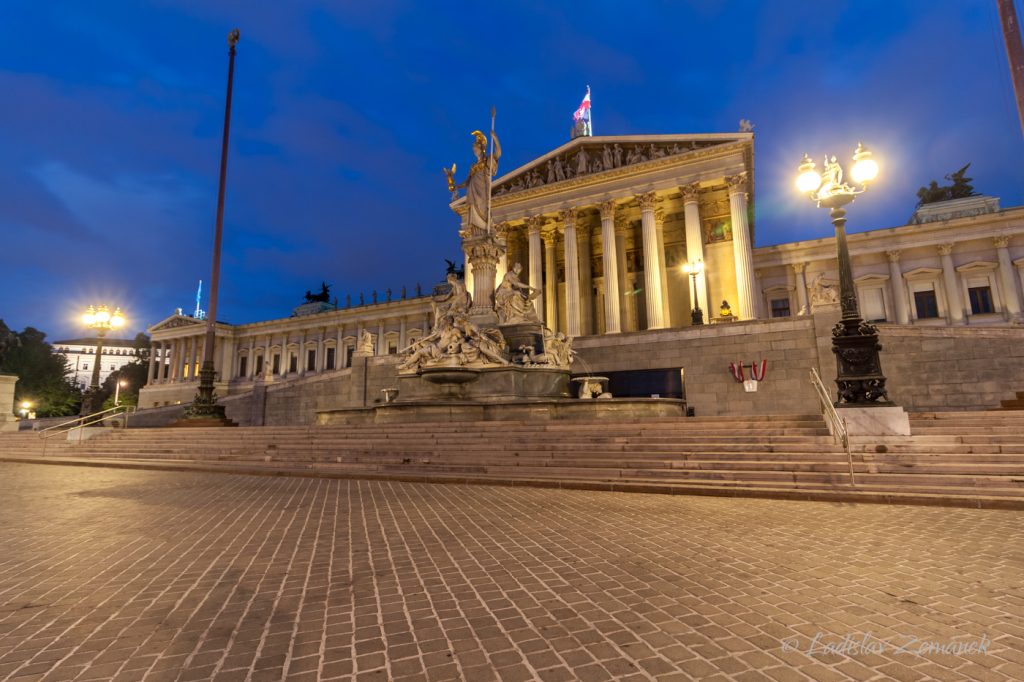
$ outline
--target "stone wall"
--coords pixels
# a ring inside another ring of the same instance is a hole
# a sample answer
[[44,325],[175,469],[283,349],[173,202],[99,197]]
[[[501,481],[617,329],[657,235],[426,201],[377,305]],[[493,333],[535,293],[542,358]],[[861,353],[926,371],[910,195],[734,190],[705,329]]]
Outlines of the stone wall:
[[[688,407],[693,407],[697,416],[736,414],[812,413],[817,409],[814,394],[808,380],[809,367],[818,365],[818,354],[811,317],[782,321],[751,321],[717,324],[691,328],[641,332],[578,339],[575,346],[589,371],[597,373],[636,369],[685,369],[684,386]],[[759,362],[764,358],[768,361],[766,380],[760,383],[756,392],[747,393],[742,385],[736,382],[728,369],[731,362]],[[581,367],[573,366],[574,373],[580,373]]]
[[943,327],[926,327],[895,325],[879,325],[882,347],[882,363],[891,399],[911,411],[983,410],[998,407],[1001,400],[1014,398],[1015,391],[1024,391],[1024,327],[1001,328]]

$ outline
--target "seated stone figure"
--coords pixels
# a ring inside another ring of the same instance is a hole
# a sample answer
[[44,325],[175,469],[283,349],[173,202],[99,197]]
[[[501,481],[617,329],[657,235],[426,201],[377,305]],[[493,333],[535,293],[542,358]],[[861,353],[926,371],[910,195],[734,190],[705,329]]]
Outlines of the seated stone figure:
[[517,262],[506,274],[494,293],[495,309],[500,324],[513,324],[527,322],[540,322],[532,302],[540,294],[538,290],[522,282],[519,277],[522,270],[522,264]]

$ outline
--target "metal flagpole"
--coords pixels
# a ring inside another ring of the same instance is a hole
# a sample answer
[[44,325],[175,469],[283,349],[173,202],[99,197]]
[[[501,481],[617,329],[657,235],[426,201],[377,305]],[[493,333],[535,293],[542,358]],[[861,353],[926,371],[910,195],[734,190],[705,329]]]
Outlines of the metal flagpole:
[[[589,135],[593,137],[592,114],[593,105],[591,98],[590,105],[587,110]],[[591,86],[587,85],[587,95],[589,99],[590,93],[590,87]]]
[[1022,42],[1018,20],[1013,0],[997,0],[998,10],[1011,73],[1012,84],[1014,90],[1020,124],[1024,131],[1024,46]]

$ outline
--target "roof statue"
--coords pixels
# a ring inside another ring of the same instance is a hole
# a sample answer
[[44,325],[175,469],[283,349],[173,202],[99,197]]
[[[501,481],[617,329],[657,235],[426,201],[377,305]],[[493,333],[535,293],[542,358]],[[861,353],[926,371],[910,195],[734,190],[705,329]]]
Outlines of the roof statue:
[[329,303],[331,299],[329,291],[331,286],[322,281],[320,293],[314,294],[313,295],[309,289],[305,294],[305,299],[307,303],[313,303],[318,302]]
[[918,206],[938,202],[975,196],[976,192],[971,184],[972,178],[966,177],[966,172],[971,164],[969,163],[959,170],[944,176],[946,180],[952,181],[952,185],[944,186],[939,186],[937,182],[933,180],[927,187],[921,187],[917,193],[919,199]]
[[490,200],[492,179],[497,173],[499,160],[501,156],[501,145],[494,131],[494,110],[492,107],[492,125],[490,141],[490,152],[488,137],[477,129],[470,134],[474,137],[473,151],[476,158],[465,181],[457,186],[454,182],[455,164],[449,169],[444,169],[448,182],[448,187],[454,197],[458,189],[466,188],[467,217],[467,232],[472,233],[478,232],[485,233],[490,231]]

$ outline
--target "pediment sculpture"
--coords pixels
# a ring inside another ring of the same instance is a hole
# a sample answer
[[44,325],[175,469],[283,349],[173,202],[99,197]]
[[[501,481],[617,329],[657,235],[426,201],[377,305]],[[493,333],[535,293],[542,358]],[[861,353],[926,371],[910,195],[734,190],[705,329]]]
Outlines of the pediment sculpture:
[[613,143],[609,144],[590,144],[575,148],[524,171],[518,175],[503,182],[494,189],[494,195],[503,195],[584,176],[683,153],[722,143],[718,141],[701,142],[689,142],[630,144]]
[[825,305],[834,304],[839,302],[839,293],[836,285],[825,281],[825,276],[824,272],[820,272],[811,283],[809,286],[812,305]]

